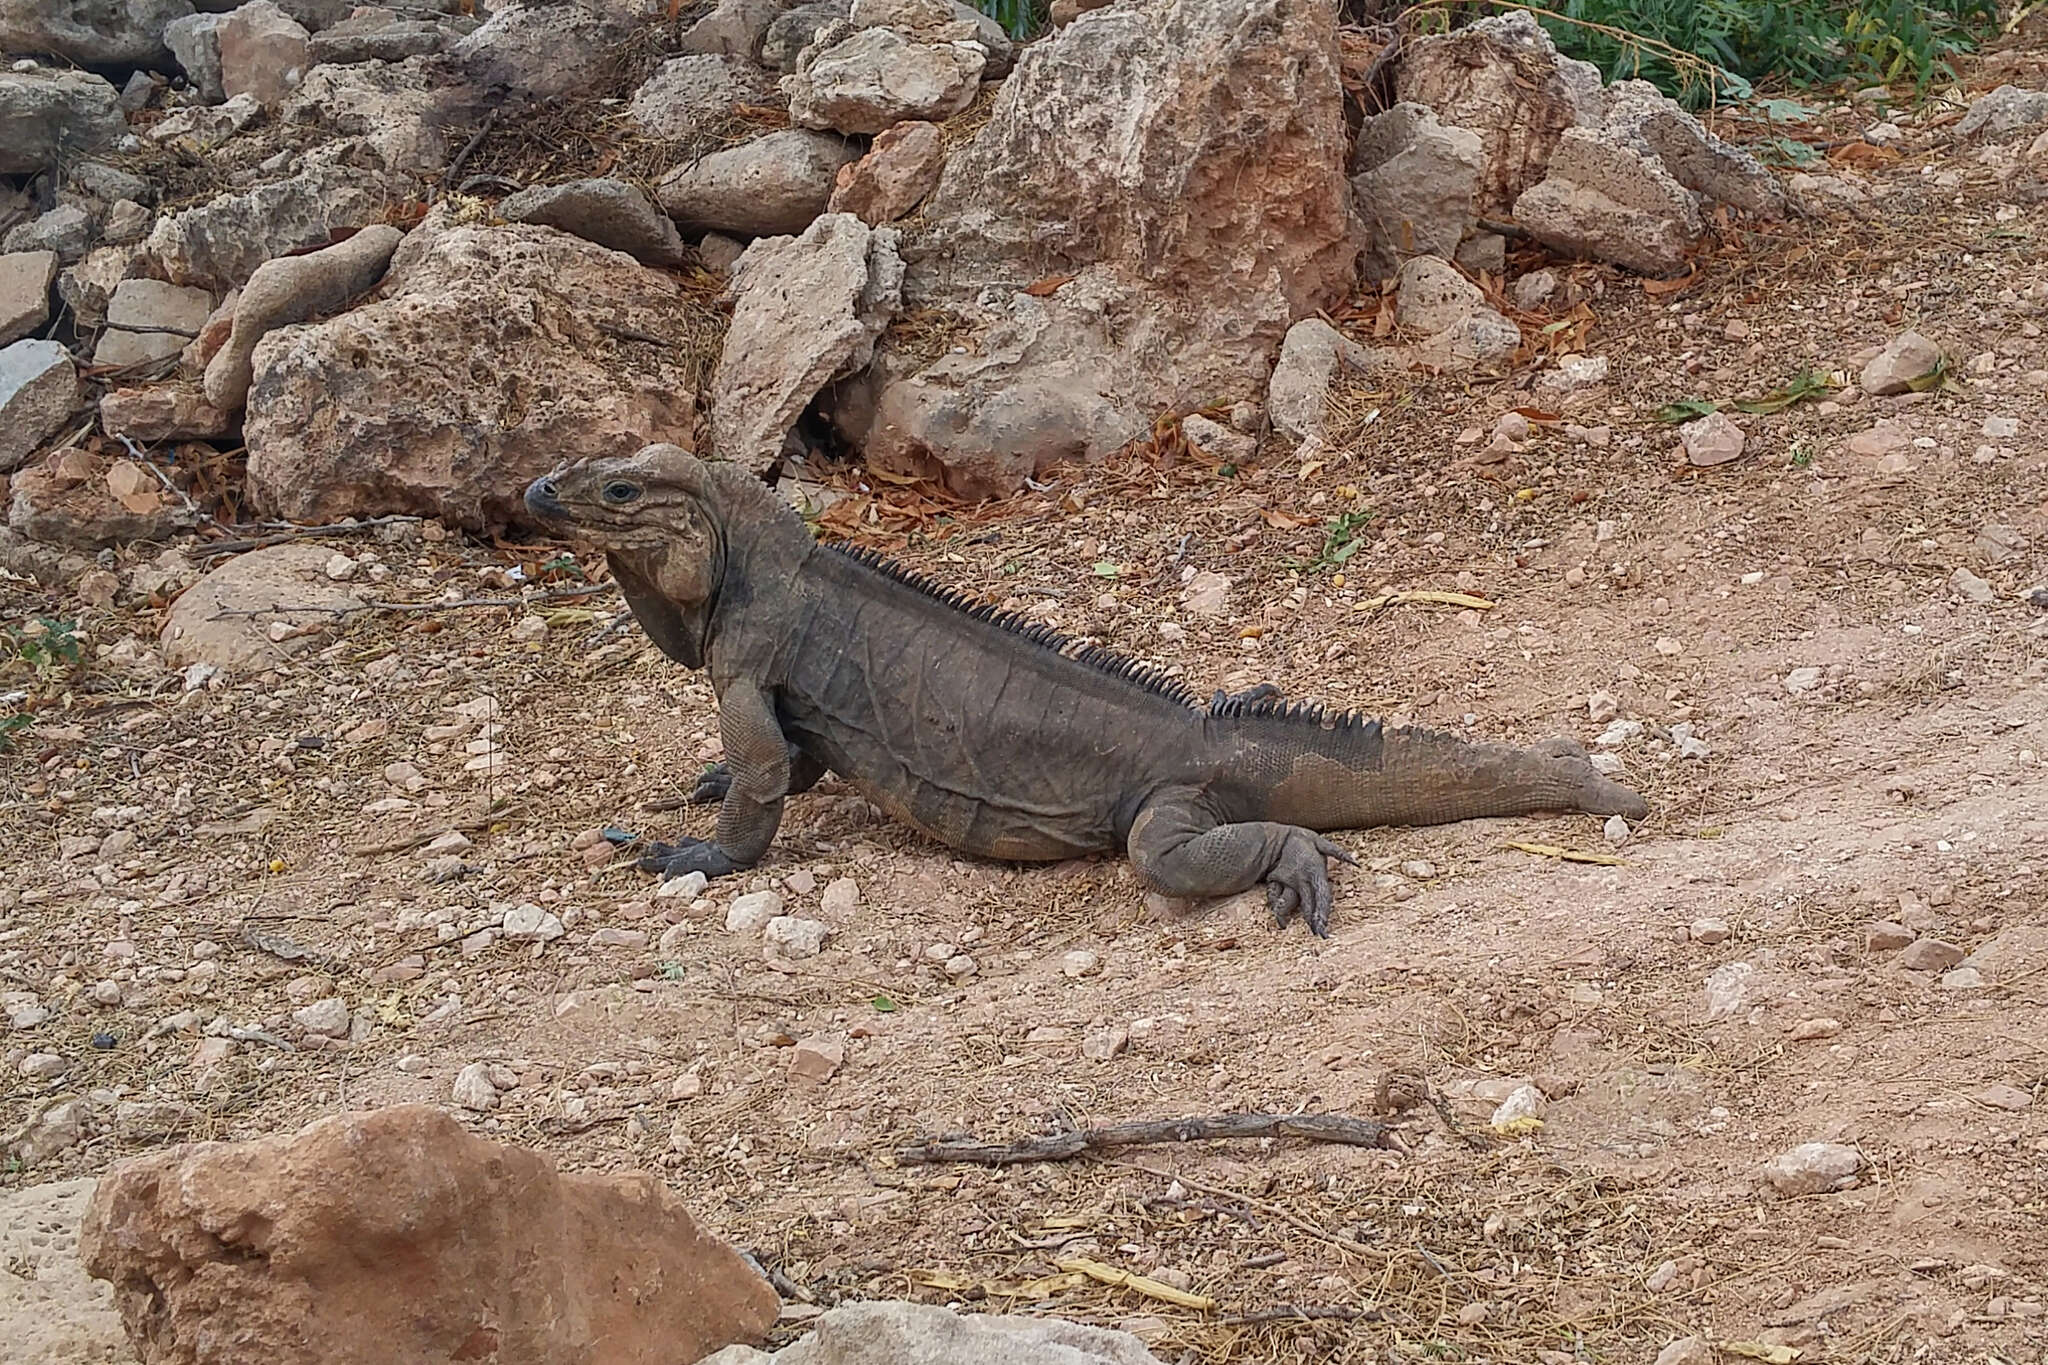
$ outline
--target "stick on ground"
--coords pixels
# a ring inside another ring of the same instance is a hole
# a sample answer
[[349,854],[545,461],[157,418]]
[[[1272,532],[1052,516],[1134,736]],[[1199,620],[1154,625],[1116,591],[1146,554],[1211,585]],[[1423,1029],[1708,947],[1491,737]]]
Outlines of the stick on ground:
[[1134,1122],[1065,1132],[1003,1144],[989,1144],[970,1140],[936,1141],[901,1149],[897,1155],[898,1164],[933,1164],[955,1162],[996,1165],[1065,1160],[1081,1154],[1125,1146],[1216,1139],[1288,1136],[1356,1146],[1379,1147],[1387,1146],[1388,1128],[1376,1121],[1335,1114],[1300,1114],[1278,1115],[1246,1113]]

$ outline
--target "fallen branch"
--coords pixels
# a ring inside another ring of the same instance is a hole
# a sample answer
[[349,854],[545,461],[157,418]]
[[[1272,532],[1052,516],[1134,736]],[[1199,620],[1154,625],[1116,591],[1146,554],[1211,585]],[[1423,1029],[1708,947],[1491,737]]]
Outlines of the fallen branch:
[[1003,1144],[989,1144],[972,1141],[937,1141],[898,1150],[898,1164],[933,1164],[957,1162],[990,1165],[1065,1160],[1084,1153],[1134,1145],[1219,1139],[1290,1136],[1316,1141],[1377,1148],[1387,1146],[1388,1127],[1375,1121],[1334,1114],[1278,1115],[1247,1113],[1136,1122],[1075,1130]]
[[1377,1317],[1377,1311],[1336,1305],[1302,1305],[1284,1304],[1274,1307],[1217,1319],[1218,1325],[1250,1325],[1271,1322],[1325,1320],[1352,1321]]
[[1553,858],[1558,860],[1608,866],[1625,866],[1625,860],[1614,855],[1565,849],[1559,846],[1519,841],[1508,841],[1506,847],[1541,857]]
[[367,605],[373,609],[398,612],[428,612],[466,608],[490,607],[502,608],[535,606],[549,602],[587,597],[611,589],[610,582],[548,592],[536,597],[477,597],[419,602],[370,601]]
[[287,523],[274,523],[261,526],[266,530],[274,529],[276,533],[247,539],[218,541],[204,546],[197,556],[202,561],[279,545],[314,536],[361,534],[386,525],[418,523],[424,518],[410,515],[390,515],[349,522],[310,526],[297,526]]
[[1497,604],[1487,599],[1463,593],[1433,590],[1404,590],[1358,601],[1354,605],[1355,610],[1374,610],[1392,605],[1417,604],[1429,604],[1448,605],[1483,611],[1495,609]]
[[482,124],[451,160],[440,179],[436,194],[437,199],[446,194],[448,185],[455,181],[465,163],[494,128],[500,112],[494,108],[487,113]]

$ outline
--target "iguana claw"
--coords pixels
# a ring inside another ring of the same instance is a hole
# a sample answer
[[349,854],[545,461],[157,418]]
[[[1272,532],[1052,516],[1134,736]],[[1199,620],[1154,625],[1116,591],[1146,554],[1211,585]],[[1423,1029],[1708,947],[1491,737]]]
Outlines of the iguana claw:
[[724,800],[729,790],[732,779],[729,765],[720,761],[701,773],[688,799],[691,804],[718,804]]
[[726,875],[738,869],[738,864],[713,842],[686,838],[675,844],[655,843],[636,862],[640,870],[660,873],[663,877],[676,877],[693,871],[702,873],[708,878]]
[[1273,869],[1267,874],[1266,885],[1268,905],[1282,929],[1297,911],[1313,934],[1326,939],[1334,895],[1323,859],[1330,856],[1355,867],[1358,859],[1332,841],[1303,830],[1295,837],[1289,839]]

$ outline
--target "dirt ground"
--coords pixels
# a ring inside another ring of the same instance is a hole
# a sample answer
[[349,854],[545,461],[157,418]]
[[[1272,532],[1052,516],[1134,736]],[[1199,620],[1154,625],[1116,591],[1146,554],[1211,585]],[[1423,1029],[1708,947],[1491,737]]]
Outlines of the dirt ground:
[[[1559,265],[1560,295],[1520,317],[1534,338],[1553,320],[1612,366],[1608,384],[1558,399],[1535,358],[1502,380],[1409,376],[1393,389],[1332,394],[1349,440],[1310,466],[1277,445],[1230,473],[1172,443],[943,520],[914,492],[855,493],[848,522],[925,573],[1179,672],[1200,692],[1268,679],[1301,696],[1492,739],[1599,738],[1595,693],[1642,728],[1610,749],[1654,812],[1618,849],[1590,816],[1347,833],[1331,939],[1275,928],[1256,897],[1191,909],[1150,899],[1117,860],[1032,869],[953,860],[831,782],[792,803],[770,861],[694,903],[661,900],[625,857],[593,870],[572,844],[583,831],[708,832],[711,812],[678,804],[717,741],[709,689],[653,652],[609,592],[560,603],[544,637],[506,606],[368,612],[258,676],[189,691],[150,654],[163,613],[124,594],[106,608],[0,583],[4,612],[77,620],[88,665],[0,758],[0,994],[32,995],[50,1018],[0,1042],[0,1135],[22,1132],[58,1098],[112,1091],[86,1142],[0,1177],[1,1188],[82,1175],[171,1141],[268,1134],[341,1109],[450,1098],[458,1071],[483,1061],[509,1084],[477,1126],[582,1168],[660,1167],[704,1219],[795,1286],[787,1330],[841,1297],[905,1297],[1127,1325],[1165,1361],[1650,1361],[1670,1338],[1699,1333],[1737,1359],[2048,1362],[2048,614],[2025,593],[2048,580],[2048,169],[1956,148],[1937,125],[1893,164],[1810,168],[1857,184],[1866,200],[1726,242],[1685,289],[1655,294],[1613,271]],[[1010,1169],[898,1164],[898,1148],[940,1134],[1001,1140],[1137,1118],[1306,1110],[1390,1118],[1399,1149],[1356,1149],[1286,1138],[1139,1147]],[[504,573],[552,551],[456,542],[402,526],[328,540],[381,601],[519,597]],[[1812,368],[1848,377],[1832,398],[1749,416],[1738,462],[1688,469],[1659,405],[1768,395]],[[1948,383],[1901,399],[1859,398],[1852,358],[1912,327],[1946,348]],[[764,888],[833,931],[821,956],[785,962],[723,923],[733,896]],[[1766,1160],[1809,1141],[1853,1145],[1866,1162],[1851,1189],[1783,1198],[1759,1178]],[[1957,946],[1966,968],[1915,972],[1866,935],[1881,920]],[[1197,1309],[1060,1270],[1078,1255],[1214,1300]],[[309,1039],[293,1011],[337,995],[355,1019],[354,1041]],[[522,902],[560,916],[568,936],[541,946],[491,928]],[[1517,407],[1548,413],[1521,450],[1480,462],[1499,416]],[[822,1084],[790,1072],[798,1040],[844,1038],[844,1063]],[[1540,1127],[1490,1127],[1496,1103],[1527,1082],[1547,1096]],[[1467,592],[1493,606],[1358,605],[1389,588]],[[1190,573],[1231,580],[1220,616],[1184,605]],[[1884,457],[1847,446],[1883,419],[1909,438]],[[1509,847],[1510,840],[1615,856],[1584,864]],[[63,1058],[63,1076],[24,1077],[30,1052]],[[1710,1019],[1707,981],[1740,993]],[[1445,1104],[1403,1107],[1421,1079]],[[1372,302],[1339,321],[1370,337]]]

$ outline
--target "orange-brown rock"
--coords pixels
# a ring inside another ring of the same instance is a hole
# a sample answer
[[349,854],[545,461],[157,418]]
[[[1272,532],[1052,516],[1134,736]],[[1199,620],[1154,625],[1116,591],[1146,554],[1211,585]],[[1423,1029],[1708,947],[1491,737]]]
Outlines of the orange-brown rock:
[[190,1144],[121,1164],[101,1180],[84,1216],[80,1248],[89,1273],[112,1282],[129,1337],[144,1365],[447,1365],[657,1365],[693,1361],[730,1343],[759,1341],[778,1313],[778,1296],[732,1249],[702,1231],[653,1175],[562,1175],[542,1153],[479,1139],[432,1106],[408,1105],[323,1119],[297,1132],[250,1142]]

